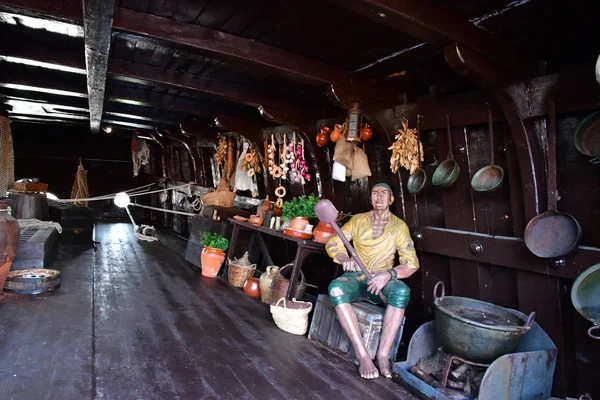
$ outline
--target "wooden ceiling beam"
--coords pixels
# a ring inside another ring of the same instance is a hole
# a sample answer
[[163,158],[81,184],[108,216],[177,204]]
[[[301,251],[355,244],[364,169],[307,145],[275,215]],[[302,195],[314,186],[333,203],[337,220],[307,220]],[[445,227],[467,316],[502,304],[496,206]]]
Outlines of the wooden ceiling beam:
[[16,14],[21,14],[38,18],[42,18],[50,16],[57,20],[74,23],[82,25],[83,21],[83,4],[82,0],[65,0],[57,1],[35,0],[0,0],[0,9]]
[[[333,67],[324,63],[251,40],[210,29],[120,7],[115,7],[113,28],[126,33],[158,39],[196,50],[206,51],[219,56],[261,66],[281,73],[296,80],[321,84],[332,84],[343,86],[345,90],[351,92],[363,103],[372,102],[374,106],[384,108],[398,103],[398,94],[356,74]],[[41,0],[0,0],[0,4],[16,11],[21,10],[38,15],[46,15],[79,23],[81,19],[71,7],[81,8],[80,2],[73,0],[58,2],[48,2]],[[85,0],[89,1],[102,1],[98,0]],[[50,5],[46,3],[59,3]]]
[[517,73],[520,78],[528,78],[535,69],[535,63],[522,54],[517,55],[514,47],[500,40],[489,32],[473,24],[465,17],[447,8],[428,0],[405,0],[401,1],[387,0],[358,0],[354,1],[340,0],[326,0],[340,7],[362,15],[381,24],[386,25],[441,48],[451,43],[456,42],[476,52]]
[[[286,98],[274,93],[268,93],[243,87],[222,83],[216,80],[194,75],[188,73],[171,71],[145,65],[131,63],[111,58],[109,62],[109,73],[113,74],[117,80],[129,81],[140,84],[146,84],[150,82],[166,86],[176,87],[184,90],[202,92],[236,103],[257,107],[262,105],[282,110],[297,110],[303,108],[298,104],[292,102]],[[314,110],[303,110],[308,113],[318,113]]]
[[90,128],[93,133],[99,133],[102,118],[106,85],[108,62],[112,33],[113,16],[115,7],[115,0],[83,0],[84,5],[83,9],[84,21],[85,55],[87,78],[88,96],[90,115]]
[[[283,110],[304,110],[304,112],[317,114],[317,110],[306,110],[300,105],[278,94],[265,92],[228,84],[221,83],[215,80],[182,72],[169,71],[154,67],[126,62],[120,60],[110,59],[107,66],[108,73],[113,75],[116,80],[129,81],[146,85],[150,82],[168,87],[176,87],[188,91],[203,92],[226,100],[235,103],[255,107],[262,105]],[[63,51],[57,52],[49,51],[34,43],[28,43],[24,45],[16,46],[9,45],[5,53],[4,48],[0,48],[0,56],[6,55],[32,61],[37,61],[58,66],[68,66],[75,69],[85,68],[84,60],[73,52]],[[208,106],[211,116],[216,115],[222,109]],[[43,82],[40,87],[46,87]],[[44,81],[40,75],[40,82]]]
[[191,49],[206,51],[219,56],[257,65],[274,70],[299,80],[321,84],[333,84],[346,86],[363,102],[372,101],[389,105],[397,103],[398,99],[398,94],[357,75],[328,65],[324,63],[251,40],[214,30],[124,8],[117,8],[115,14],[114,29],[136,35],[150,37],[184,46]]

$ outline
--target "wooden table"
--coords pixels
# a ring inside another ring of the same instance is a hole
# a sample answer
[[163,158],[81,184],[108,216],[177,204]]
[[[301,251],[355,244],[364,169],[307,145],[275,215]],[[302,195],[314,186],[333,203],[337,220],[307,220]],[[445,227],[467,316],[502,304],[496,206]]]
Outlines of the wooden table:
[[[290,282],[287,293],[287,299],[292,299],[294,290],[296,286],[304,260],[309,254],[321,254],[325,253],[325,245],[316,241],[300,239],[289,236],[280,231],[261,226],[259,227],[246,222],[241,222],[229,217],[228,221],[233,225],[233,230],[229,249],[227,254],[228,259],[233,259],[237,239],[240,229],[247,230],[253,232],[253,238],[258,242],[259,246],[269,265],[273,264],[269,251],[263,239],[262,235],[269,235],[297,243],[297,250],[294,258]],[[224,269],[224,276],[227,276],[228,270],[228,264]]]

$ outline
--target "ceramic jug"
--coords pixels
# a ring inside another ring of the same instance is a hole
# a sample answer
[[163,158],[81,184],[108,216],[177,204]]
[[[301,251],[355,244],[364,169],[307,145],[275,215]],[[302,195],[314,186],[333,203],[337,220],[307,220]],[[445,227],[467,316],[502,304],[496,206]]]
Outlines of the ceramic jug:
[[273,279],[279,268],[278,266],[267,266],[266,271],[261,274],[259,282],[261,299],[263,303],[270,304],[271,302],[271,288]]

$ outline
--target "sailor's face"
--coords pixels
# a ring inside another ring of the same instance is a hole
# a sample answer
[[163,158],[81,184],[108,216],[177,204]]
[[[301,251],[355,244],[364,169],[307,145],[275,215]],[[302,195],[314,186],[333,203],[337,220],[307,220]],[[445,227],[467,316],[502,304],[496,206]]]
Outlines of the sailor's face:
[[392,204],[393,200],[392,193],[384,187],[375,187],[372,191],[371,195],[372,205],[374,209],[379,211],[388,209],[391,204]]

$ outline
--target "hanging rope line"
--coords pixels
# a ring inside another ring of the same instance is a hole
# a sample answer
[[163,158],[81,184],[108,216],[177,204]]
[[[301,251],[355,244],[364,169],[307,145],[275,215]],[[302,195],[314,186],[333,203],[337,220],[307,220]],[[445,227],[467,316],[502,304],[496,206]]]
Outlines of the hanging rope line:
[[[112,194],[108,194],[104,195],[96,196],[92,198],[82,199],[76,199],[79,200],[86,200],[90,201],[99,200],[109,200],[113,198],[118,193],[114,193]],[[153,183],[145,185],[135,188],[124,191],[125,193],[132,192],[132,191],[141,193],[140,190],[154,185],[157,183]],[[60,199],[56,201],[63,202],[69,202],[72,200],[70,199]]]
[[171,210],[154,207],[139,204],[135,203],[130,203],[129,205],[147,209],[166,212],[169,213],[182,215],[191,216],[198,216],[198,214],[190,213],[181,211]]
[[[69,202],[90,201],[111,200],[116,196],[116,192],[115,194],[111,195],[98,196],[93,198],[75,199],[59,199],[58,202]],[[143,195],[164,192],[181,188],[190,186],[190,183],[185,184],[168,188],[160,189],[152,191],[147,191],[135,193],[130,194],[129,197],[135,197]],[[136,189],[132,189],[128,191],[135,190]]]

